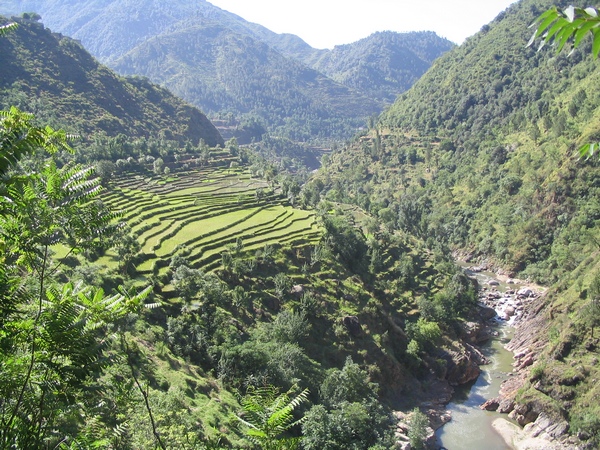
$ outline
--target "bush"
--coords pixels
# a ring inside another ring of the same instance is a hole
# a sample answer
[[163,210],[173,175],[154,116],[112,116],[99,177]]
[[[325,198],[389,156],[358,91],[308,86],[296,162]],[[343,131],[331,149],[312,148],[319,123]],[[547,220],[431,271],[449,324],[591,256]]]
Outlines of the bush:
[[408,437],[412,449],[417,450],[421,450],[426,448],[427,428],[429,425],[429,421],[426,415],[417,408],[415,408],[412,412],[409,423]]

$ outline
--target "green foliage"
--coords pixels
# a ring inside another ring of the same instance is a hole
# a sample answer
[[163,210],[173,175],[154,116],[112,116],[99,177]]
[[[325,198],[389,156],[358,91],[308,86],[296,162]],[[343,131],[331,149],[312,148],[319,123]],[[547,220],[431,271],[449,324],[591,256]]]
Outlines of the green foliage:
[[[528,46],[533,44],[537,38],[543,38],[539,50],[547,43],[552,43],[559,53],[569,41],[573,48],[577,48],[588,35],[592,35],[592,53],[596,58],[600,52],[600,20],[597,9],[592,7],[580,8],[571,5],[561,12],[557,7],[553,7],[539,16],[532,25],[539,24],[529,42]],[[598,143],[586,143],[578,149],[581,157],[591,157],[600,146]],[[570,107],[574,116],[579,105],[573,102]]]
[[66,142],[66,135],[64,131],[56,131],[49,127],[36,127],[33,123],[33,115],[25,113],[13,106],[7,111],[0,111],[0,146],[2,153],[0,156],[0,176],[5,175],[9,168],[13,167],[23,156],[31,154],[39,148],[44,148],[48,153],[53,154],[62,150],[71,151]]
[[[578,265],[589,251],[589,231],[593,229],[599,216],[595,212],[596,186],[588,181],[596,176],[597,164],[581,165],[572,155],[582,142],[594,142],[600,127],[597,117],[597,69],[598,62],[589,56],[589,46],[585,40],[569,57],[564,52],[552,57],[527,47],[527,25],[552,4],[550,0],[515,3],[483,32],[471,38],[462,46],[447,54],[387,111],[380,118],[375,128],[330,156],[327,167],[317,179],[323,184],[318,194],[356,205],[372,215],[385,218],[385,228],[404,231],[425,240],[427,246],[447,254],[449,248],[466,250],[475,257],[490,258],[496,263],[541,282],[551,283]],[[380,150],[373,152],[378,141]]]
[[13,31],[17,28],[18,24],[14,22],[11,22],[0,26],[0,36],[3,36]]
[[324,449],[331,450],[339,448],[356,449],[364,449],[382,443],[387,449],[390,444],[390,419],[388,411],[377,402],[377,385],[369,381],[368,374],[348,357],[342,369],[331,369],[322,384],[320,390],[321,405],[313,406],[305,416],[306,420],[302,427],[304,436],[302,444],[305,449],[309,450]]
[[364,272],[366,268],[366,263],[367,247],[365,238],[361,231],[355,227],[344,216],[325,216],[323,220],[327,236],[327,241],[333,253],[338,255],[343,262],[354,271],[358,273]]
[[600,52],[600,35],[597,30],[600,23],[597,10],[592,7],[580,8],[570,5],[563,12],[555,7],[548,10],[542,14],[535,20],[534,24],[538,24],[537,28],[530,40],[529,45],[533,44],[537,38],[542,38],[542,46],[546,43],[553,43],[559,53],[571,39],[573,48],[577,48],[588,34],[593,34],[593,39],[592,52],[596,58]]
[[429,425],[429,421],[426,415],[416,408],[411,413],[409,424],[409,430],[408,435],[411,448],[418,450],[422,450],[426,448],[427,428]]
[[237,418],[247,427],[246,435],[263,450],[296,450],[300,442],[300,437],[291,437],[286,434],[302,423],[304,418],[296,419],[292,413],[302,404],[307,401],[308,393],[306,389],[295,395],[293,388],[284,393],[279,393],[278,389],[271,386],[261,388],[251,388],[241,400],[243,415]]
[[353,362],[351,357],[348,357],[342,369],[331,369],[322,383],[320,390],[320,397],[323,404],[329,408],[333,408],[338,406],[344,402],[359,402],[365,399],[373,399],[377,398],[377,385],[369,381],[368,373],[357,364]]
[[[64,133],[31,125],[32,117],[14,108],[2,112],[0,131],[0,149],[4,156],[0,225],[0,299],[2,330],[0,337],[0,368],[2,407],[0,411],[0,447],[32,448],[55,447],[86,430],[80,419],[83,415],[95,416],[99,422],[108,419],[95,411],[93,405],[99,401],[100,377],[110,364],[111,337],[108,332],[133,311],[139,310],[149,292],[149,288],[136,295],[117,294],[105,296],[103,290],[70,283],[59,285],[54,276],[61,265],[50,258],[51,245],[62,244],[74,252],[84,245],[88,248],[101,245],[114,230],[115,215],[106,209],[96,198],[101,190],[97,180],[90,179],[91,169],[69,164],[59,169],[55,161],[40,161],[38,169],[21,173],[17,172],[16,162],[37,149],[53,154],[59,149],[68,149]],[[36,169],[36,162],[31,162],[31,168]]]
[[302,441],[302,447],[307,450],[334,450],[342,448],[352,450],[361,450],[380,445],[384,448],[392,448],[392,441],[390,431],[390,417],[383,407],[372,401],[362,402],[344,402],[337,408],[328,411],[321,405],[314,406],[307,412],[302,428],[304,437]]
[[580,313],[584,324],[591,329],[591,337],[594,338],[594,328],[600,326],[600,272],[594,273],[594,275],[587,293],[589,300],[581,310]]
[[277,297],[281,299],[287,294],[288,294],[292,286],[292,282],[289,277],[282,273],[278,273],[273,277],[273,281],[275,288],[275,293]]
[[406,327],[407,334],[411,340],[408,347],[407,352],[416,356],[415,349],[415,343],[419,344],[417,348],[433,349],[440,340],[443,335],[439,326],[436,322],[429,322],[424,317],[420,317],[416,323],[408,323]]

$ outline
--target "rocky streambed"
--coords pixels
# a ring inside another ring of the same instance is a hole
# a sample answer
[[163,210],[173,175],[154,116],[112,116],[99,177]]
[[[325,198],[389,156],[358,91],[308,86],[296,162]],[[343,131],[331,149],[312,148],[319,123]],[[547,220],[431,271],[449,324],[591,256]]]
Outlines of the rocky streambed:
[[[543,413],[528,405],[519,404],[516,400],[517,392],[531,376],[531,369],[545,345],[540,332],[548,324],[543,312],[546,306],[545,289],[527,282],[491,272],[484,266],[465,266],[466,273],[477,280],[479,285],[479,321],[464,323],[462,340],[466,343],[461,354],[452,354],[445,381],[431,386],[430,400],[419,408],[429,416],[430,423],[427,447],[431,449],[539,450],[580,449],[578,438],[569,436],[567,422],[556,422]],[[408,435],[411,413],[396,412],[399,448],[410,450]]]
[[[514,401],[501,405],[489,404],[484,408],[479,408],[488,399],[499,396],[500,384],[513,376],[513,355],[505,347],[512,336],[512,325],[518,322],[529,304],[542,294],[542,289],[518,280],[491,273],[484,267],[465,267],[466,274],[477,280],[479,287],[479,307],[473,321],[463,323],[460,348],[445,350],[447,365],[444,383],[432,384],[431,400],[421,405],[421,410],[427,414],[430,420],[428,448],[469,449],[503,450],[511,448],[492,425],[494,420],[503,416],[490,410],[514,410]],[[397,435],[402,449],[411,449],[407,436],[411,415],[399,412]]]
[[466,270],[477,277],[482,287],[479,300],[484,307],[494,309],[500,322],[511,328],[512,337],[503,351],[510,351],[513,360],[509,372],[500,385],[497,395],[488,396],[479,408],[497,415],[489,415],[493,429],[502,437],[505,447],[477,446],[464,446],[459,448],[503,448],[521,450],[548,450],[569,448],[574,450],[578,448],[577,439],[568,435],[568,425],[565,421],[555,422],[542,412],[537,411],[529,405],[519,404],[516,400],[517,392],[531,376],[531,369],[542,349],[544,343],[537,340],[540,334],[535,331],[544,328],[546,319],[540,313],[545,306],[544,289],[538,286],[528,284],[522,281],[488,273],[484,268],[471,267]]

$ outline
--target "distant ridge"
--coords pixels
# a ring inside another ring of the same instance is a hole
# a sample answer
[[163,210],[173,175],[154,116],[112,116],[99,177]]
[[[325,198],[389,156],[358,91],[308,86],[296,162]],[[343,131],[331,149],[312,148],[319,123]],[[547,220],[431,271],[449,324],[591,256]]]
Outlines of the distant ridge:
[[121,77],[99,63],[75,40],[52,32],[36,21],[18,19],[19,26],[16,32],[4,37],[0,50],[0,102],[4,108],[14,104],[25,110],[33,112],[57,126],[85,135],[102,132],[110,136],[124,134],[130,138],[143,137],[161,137],[182,142],[190,141],[196,145],[201,139],[210,146],[223,145],[223,138],[202,112],[176,97],[166,90],[140,77],[132,78]]
[[92,54],[121,73],[144,75],[173,91],[214,117],[232,114],[240,121],[258,121],[272,132],[297,140],[334,137],[349,137],[373,115],[381,111],[425,72],[435,58],[453,47],[452,43],[431,33],[377,33],[356,43],[325,50],[314,49],[300,38],[290,34],[277,34],[258,24],[251,23],[204,0],[194,2],[175,0],[168,3],[156,0],[123,1],[77,0],[6,0],[1,3],[0,11],[14,13],[37,11],[47,26],[79,40]]

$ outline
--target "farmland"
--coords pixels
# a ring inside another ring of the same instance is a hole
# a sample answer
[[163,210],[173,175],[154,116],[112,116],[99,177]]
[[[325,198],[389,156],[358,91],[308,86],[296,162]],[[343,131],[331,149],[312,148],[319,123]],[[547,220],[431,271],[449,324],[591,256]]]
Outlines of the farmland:
[[[169,264],[174,255],[184,254],[191,267],[208,273],[222,266],[223,253],[228,253],[235,245],[237,253],[248,255],[266,246],[314,244],[319,240],[321,233],[312,212],[293,208],[282,196],[272,190],[265,181],[252,178],[249,172],[243,168],[206,167],[179,172],[163,177],[128,173],[115,178],[104,196],[104,201],[113,209],[121,212],[121,219],[128,224],[139,246],[139,251],[134,263],[136,273],[143,278],[154,276],[163,281],[165,293],[171,291],[168,281]],[[110,267],[118,265],[119,257],[115,251],[109,251],[101,258],[101,262]]]

